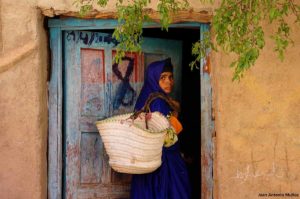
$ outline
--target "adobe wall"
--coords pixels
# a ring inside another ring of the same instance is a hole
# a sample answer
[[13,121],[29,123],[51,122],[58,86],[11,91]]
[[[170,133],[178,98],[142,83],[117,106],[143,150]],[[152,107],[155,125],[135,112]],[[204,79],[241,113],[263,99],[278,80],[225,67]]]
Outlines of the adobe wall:
[[27,198],[33,199],[42,198],[46,198],[47,164],[46,154],[47,144],[47,69],[48,64],[47,55],[47,39],[43,25],[43,17],[40,10],[36,9],[36,3],[32,1],[2,0],[0,3],[0,66],[0,198],[10,199]]
[[300,39],[299,35],[300,27],[294,25],[291,30],[294,44],[289,47],[283,62],[279,61],[277,54],[273,52],[274,44],[268,35],[275,28],[265,23],[267,37],[266,46],[256,64],[247,72],[240,82],[232,82],[233,71],[229,66],[233,57],[222,53],[213,53],[213,86],[216,134],[215,143],[216,147],[215,160],[215,194],[217,199],[246,199],[263,198],[259,194],[274,194],[296,193],[299,197],[268,196],[268,198],[300,198],[300,181],[299,177],[300,169],[299,165],[300,161],[300,80]]

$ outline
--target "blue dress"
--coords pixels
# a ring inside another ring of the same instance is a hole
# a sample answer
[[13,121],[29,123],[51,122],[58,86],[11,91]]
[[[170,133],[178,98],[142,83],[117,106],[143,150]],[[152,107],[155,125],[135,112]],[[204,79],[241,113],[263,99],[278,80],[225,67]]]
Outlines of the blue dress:
[[[133,199],[191,199],[191,189],[187,169],[182,157],[181,156],[178,142],[173,145],[169,147],[163,147],[162,154],[162,163],[160,167],[152,173],[142,174],[137,174],[133,175],[132,180],[130,198]],[[164,93],[160,87],[158,82],[159,82],[160,75],[163,70],[165,60],[162,61],[154,62],[149,65],[146,72],[145,81],[134,110],[140,110],[144,105],[150,93],[155,92],[160,92]],[[168,104],[164,101],[160,99],[156,99],[150,106],[151,112],[158,111],[165,115],[169,114],[171,110]]]

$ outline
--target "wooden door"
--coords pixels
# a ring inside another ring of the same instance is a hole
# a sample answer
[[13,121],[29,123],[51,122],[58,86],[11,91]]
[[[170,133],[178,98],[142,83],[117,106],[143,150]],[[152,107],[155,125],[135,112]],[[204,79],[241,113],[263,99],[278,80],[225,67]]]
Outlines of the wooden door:
[[[165,40],[161,39],[145,38],[143,46],[143,53],[139,54],[135,53],[127,53],[122,63],[116,65],[113,61],[115,50],[116,41],[112,39],[110,35],[98,32],[76,31],[63,31],[64,64],[63,77],[64,77],[63,118],[64,145],[63,150],[64,167],[63,178],[64,196],[69,199],[82,198],[93,198],[114,199],[129,198],[130,184],[131,176],[115,172],[108,166],[108,157],[106,153],[101,139],[94,123],[98,120],[117,114],[132,112],[135,103],[143,83],[144,77],[144,68],[153,61],[159,60],[167,57],[171,57],[175,71],[175,78],[176,88],[172,96],[180,101],[181,69],[181,65],[182,45],[180,41]],[[129,78],[129,82],[125,81],[126,74]]]

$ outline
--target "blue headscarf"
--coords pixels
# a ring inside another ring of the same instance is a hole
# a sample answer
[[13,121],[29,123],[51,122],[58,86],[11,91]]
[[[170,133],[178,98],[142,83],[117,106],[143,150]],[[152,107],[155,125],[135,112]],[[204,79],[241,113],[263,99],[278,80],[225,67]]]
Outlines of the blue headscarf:
[[[144,83],[142,89],[138,98],[134,109],[136,110],[140,110],[144,105],[150,94],[154,92],[160,92],[166,95],[167,95],[161,88],[159,85],[159,81],[161,73],[163,72],[164,67],[166,63],[170,62],[170,58],[168,58],[168,59],[160,61],[152,62],[148,67],[146,71]],[[170,106],[163,100],[161,99],[156,99],[151,103],[150,108],[151,112],[159,111],[160,112],[165,115],[169,114],[171,110]]]

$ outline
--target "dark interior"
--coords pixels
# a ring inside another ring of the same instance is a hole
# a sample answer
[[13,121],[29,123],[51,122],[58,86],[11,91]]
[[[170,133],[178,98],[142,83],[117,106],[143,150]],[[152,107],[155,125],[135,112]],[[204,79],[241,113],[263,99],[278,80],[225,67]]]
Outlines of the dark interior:
[[179,138],[181,150],[184,156],[184,159],[187,164],[190,176],[191,183],[192,187],[192,199],[196,199],[200,198],[200,127],[200,71],[195,68],[192,72],[188,64],[194,59],[191,55],[192,44],[200,39],[200,30],[198,29],[169,28],[168,32],[163,31],[159,28],[149,28],[143,30],[143,36],[147,37],[151,37],[180,40],[183,41],[182,70],[182,93],[181,112],[179,116],[179,119],[182,123],[184,130],[179,134]]

